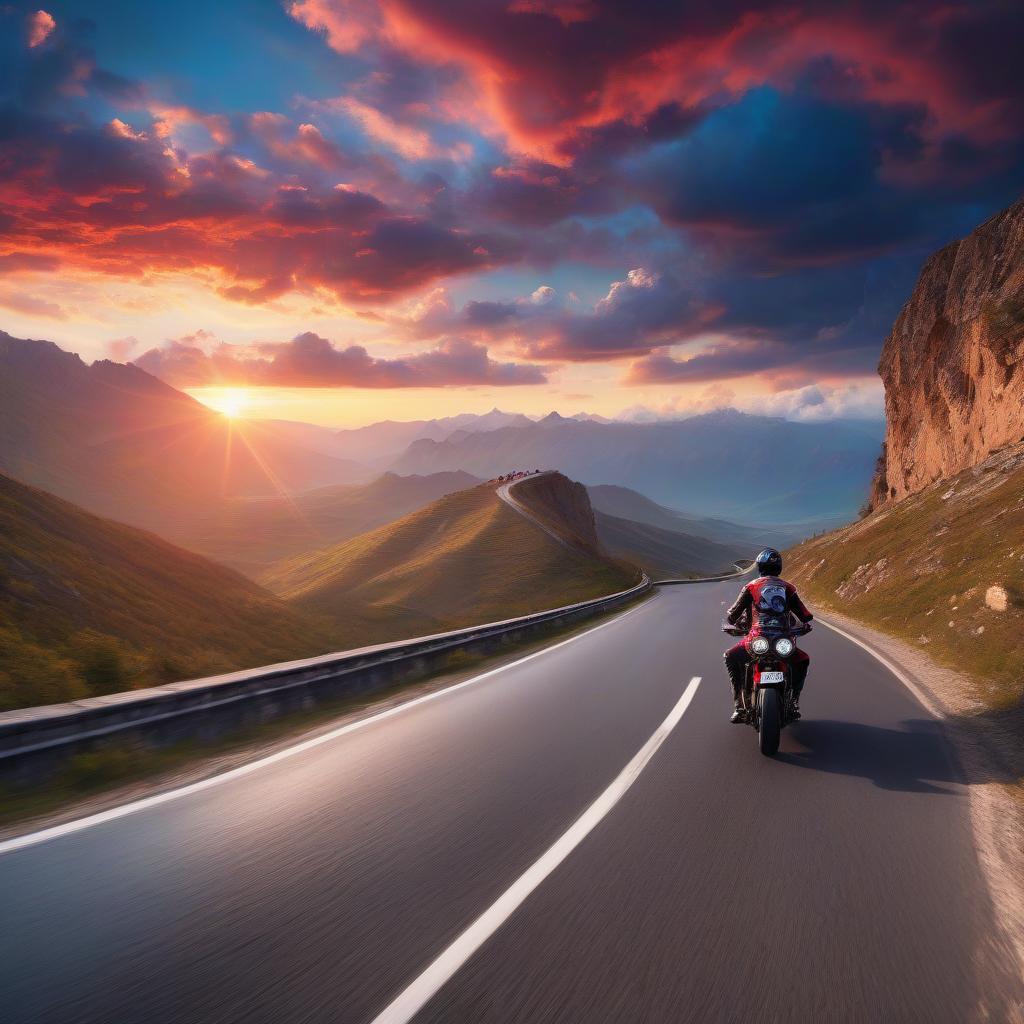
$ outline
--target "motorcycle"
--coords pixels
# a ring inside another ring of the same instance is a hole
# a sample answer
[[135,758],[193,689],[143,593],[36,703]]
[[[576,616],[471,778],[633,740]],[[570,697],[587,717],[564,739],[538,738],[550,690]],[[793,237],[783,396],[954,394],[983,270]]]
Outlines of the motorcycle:
[[792,691],[792,666],[789,660],[796,650],[795,638],[811,632],[811,624],[790,625],[750,630],[724,623],[722,629],[726,634],[745,638],[744,645],[750,659],[742,692],[742,697],[747,722],[758,732],[760,753],[772,757],[778,750],[782,728],[790,722],[789,713]]

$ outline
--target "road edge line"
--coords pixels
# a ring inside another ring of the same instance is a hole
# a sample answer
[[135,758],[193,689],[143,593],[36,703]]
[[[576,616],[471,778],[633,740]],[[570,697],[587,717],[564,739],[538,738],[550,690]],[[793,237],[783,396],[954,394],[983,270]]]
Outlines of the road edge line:
[[926,692],[923,688],[913,681],[899,665],[865,641],[823,617],[815,616],[815,620],[867,652],[895,676],[923,707],[930,714],[941,721],[945,720],[946,716],[943,711]]

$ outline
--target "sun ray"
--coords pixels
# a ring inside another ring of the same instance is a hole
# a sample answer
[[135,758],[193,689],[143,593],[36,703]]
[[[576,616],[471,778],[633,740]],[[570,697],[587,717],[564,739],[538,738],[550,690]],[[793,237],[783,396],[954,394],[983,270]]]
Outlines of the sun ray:
[[312,530],[301,510],[293,499],[290,491],[273,472],[247,437],[239,424],[235,424],[238,439],[246,447],[255,462],[290,510],[296,519],[301,522]]

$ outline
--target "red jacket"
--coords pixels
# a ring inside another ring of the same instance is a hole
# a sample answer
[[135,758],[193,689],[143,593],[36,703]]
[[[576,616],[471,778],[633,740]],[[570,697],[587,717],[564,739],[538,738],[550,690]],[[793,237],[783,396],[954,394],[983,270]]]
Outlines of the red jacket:
[[801,600],[794,585],[777,577],[767,576],[752,581],[744,586],[735,602],[726,613],[727,620],[734,625],[745,616],[749,619],[749,630],[772,629],[787,629],[791,623],[791,614],[806,624],[814,617]]

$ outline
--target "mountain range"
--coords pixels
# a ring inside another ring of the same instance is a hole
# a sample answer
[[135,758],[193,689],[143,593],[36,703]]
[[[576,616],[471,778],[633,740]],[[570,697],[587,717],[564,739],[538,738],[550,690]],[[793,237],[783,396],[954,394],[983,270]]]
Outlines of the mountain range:
[[731,572],[737,559],[753,557],[754,550],[751,546],[742,544],[726,544],[651,525],[595,512],[595,527],[601,545],[613,556],[627,563],[639,566],[654,579],[687,578]]
[[527,426],[535,422],[524,414],[509,413],[495,408],[484,414],[469,413],[428,420],[399,421],[383,420],[357,428],[337,429],[298,422],[275,420],[264,421],[266,426],[295,443],[329,456],[361,463],[365,467],[379,470],[386,467],[416,440],[442,441],[457,433],[483,433],[501,428]]
[[537,422],[480,433],[459,431],[440,441],[424,438],[414,441],[390,467],[395,472],[424,474],[458,468],[484,478],[514,469],[557,468],[587,485],[614,483],[636,490],[659,503],[686,510],[690,515],[731,517],[746,522],[805,524],[805,533],[823,522],[851,519],[864,498],[875,466],[884,427],[879,423],[833,421],[810,424],[725,410],[679,420],[643,424],[570,420],[553,413]]
[[[382,422],[351,430],[335,430],[306,423],[228,419],[135,366],[102,360],[89,365],[50,342],[17,339],[0,332],[0,470],[111,518],[151,529],[189,547],[217,535],[210,515],[228,524],[246,499],[294,500],[296,495],[319,488],[368,483],[386,470],[405,477],[461,472],[483,480],[519,468],[557,468],[588,485],[625,485],[696,520],[722,518],[791,528],[801,535],[849,520],[861,502],[877,456],[882,426],[863,422],[798,423],[726,410],[681,420],[637,424],[553,413],[538,421],[502,410],[409,422]],[[715,540],[713,523],[696,530],[687,522],[686,530]],[[228,557],[249,561],[251,555],[235,552]],[[342,539],[327,533],[324,542]]]
[[714,517],[690,515],[659,504],[636,491],[617,485],[606,484],[588,486],[592,504],[598,513],[642,524],[673,533],[684,533],[695,539],[701,538],[735,548],[741,545],[746,552],[770,545],[778,548],[788,546],[807,535],[807,529],[779,524],[768,526],[743,525]]

